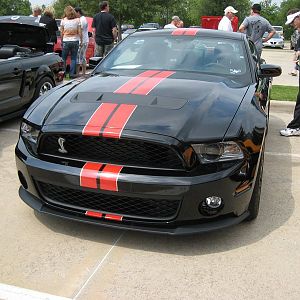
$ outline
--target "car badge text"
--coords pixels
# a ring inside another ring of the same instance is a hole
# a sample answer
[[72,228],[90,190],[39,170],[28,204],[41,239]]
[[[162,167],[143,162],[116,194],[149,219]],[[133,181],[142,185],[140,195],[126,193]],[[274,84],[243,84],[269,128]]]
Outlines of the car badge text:
[[59,149],[58,147],[58,151],[61,153],[68,153],[68,152],[65,148],[64,143],[67,141],[63,138],[62,137],[58,138],[58,143],[60,147]]

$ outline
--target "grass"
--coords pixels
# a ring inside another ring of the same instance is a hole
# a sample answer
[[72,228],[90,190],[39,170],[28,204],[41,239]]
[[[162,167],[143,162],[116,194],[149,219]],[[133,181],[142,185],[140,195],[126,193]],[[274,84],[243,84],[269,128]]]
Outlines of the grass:
[[296,101],[298,90],[299,89],[298,86],[288,86],[276,85],[272,85],[271,93],[270,98],[272,100],[291,101]]

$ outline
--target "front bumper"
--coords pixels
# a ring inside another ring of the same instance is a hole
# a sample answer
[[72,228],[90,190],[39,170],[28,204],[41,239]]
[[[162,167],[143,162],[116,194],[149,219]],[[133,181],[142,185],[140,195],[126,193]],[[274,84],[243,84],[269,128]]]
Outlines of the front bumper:
[[[112,197],[117,194],[126,197],[136,197],[155,200],[167,199],[169,201],[181,201],[176,214],[169,218],[143,218],[124,214],[120,220],[92,217],[86,215],[87,210],[79,207],[74,207],[51,201],[43,196],[39,187],[39,182],[83,192],[87,189],[79,187],[80,168],[67,166],[44,161],[32,156],[27,150],[21,138],[16,148],[16,164],[23,187],[19,189],[19,194],[23,201],[35,210],[42,213],[93,224],[116,228],[174,235],[198,233],[216,230],[238,224],[249,216],[248,208],[252,193],[252,185],[240,191],[241,182],[236,181],[235,176],[240,170],[241,165],[228,170],[213,174],[189,177],[161,176],[156,176],[129,174],[122,174],[119,179],[123,190],[116,192],[103,192]],[[212,195],[220,196],[224,201],[224,208],[214,216],[205,216],[199,212],[199,206],[205,198]],[[106,214],[121,215],[113,211],[101,211],[90,208],[90,210]]]

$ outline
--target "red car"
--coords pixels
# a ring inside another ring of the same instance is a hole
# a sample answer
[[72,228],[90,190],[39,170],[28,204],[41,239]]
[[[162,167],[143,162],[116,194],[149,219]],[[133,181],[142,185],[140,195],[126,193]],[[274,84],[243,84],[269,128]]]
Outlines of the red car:
[[[87,64],[89,64],[89,59],[94,56],[95,41],[93,37],[92,36],[92,26],[93,18],[89,17],[86,17],[88,24],[89,41],[88,46],[86,53]],[[57,43],[55,43],[54,48],[54,52],[58,53],[61,57],[62,52],[61,37],[60,35],[62,33],[59,31],[57,31]],[[70,62],[70,56],[68,56],[67,63],[69,66]],[[59,21],[58,28],[61,20],[57,20],[58,23]]]

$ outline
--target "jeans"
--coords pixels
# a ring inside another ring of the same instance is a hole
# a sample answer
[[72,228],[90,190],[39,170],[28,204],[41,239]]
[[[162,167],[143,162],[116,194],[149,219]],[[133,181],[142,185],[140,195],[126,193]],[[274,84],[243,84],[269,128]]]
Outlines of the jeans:
[[64,62],[64,67],[66,72],[66,66],[67,58],[70,52],[71,59],[70,72],[70,77],[75,77],[76,75],[76,65],[77,55],[79,47],[79,41],[65,41],[67,42],[63,42],[62,53],[62,58]]

